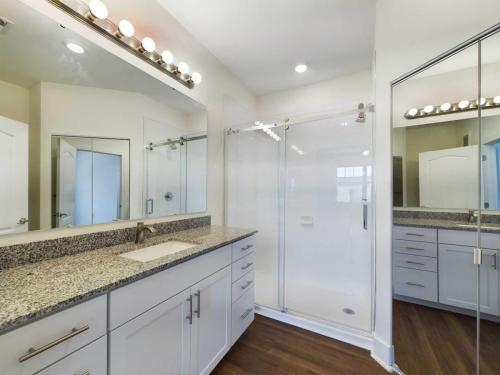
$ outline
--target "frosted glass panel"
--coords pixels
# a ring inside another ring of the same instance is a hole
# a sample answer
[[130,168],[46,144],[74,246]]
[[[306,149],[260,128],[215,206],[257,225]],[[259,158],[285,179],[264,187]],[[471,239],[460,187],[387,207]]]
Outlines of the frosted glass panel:
[[[250,131],[226,136],[227,184],[227,225],[235,227],[243,227],[254,228],[258,230],[256,252],[256,303],[260,305],[278,308],[278,288],[279,200],[279,168],[280,144],[262,131]],[[283,138],[283,130],[275,128],[274,132]]]

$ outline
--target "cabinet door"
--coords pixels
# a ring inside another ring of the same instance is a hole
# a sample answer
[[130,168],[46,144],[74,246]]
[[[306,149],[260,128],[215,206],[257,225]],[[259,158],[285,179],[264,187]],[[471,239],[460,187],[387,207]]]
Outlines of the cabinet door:
[[191,290],[193,297],[193,322],[191,336],[191,357],[192,361],[191,365],[193,374],[209,374],[230,348],[231,306],[231,276],[230,267],[227,267],[205,279],[193,286]]
[[[477,301],[477,266],[473,264],[473,247],[439,244],[439,303],[446,304],[476,311]],[[489,250],[483,250],[483,263],[480,268],[481,288],[481,312],[492,314],[498,314],[498,271],[495,264],[492,260],[492,256],[496,252]]]
[[110,337],[110,375],[134,375],[189,374],[190,327],[188,319],[190,306],[188,300],[190,296],[189,290],[186,290],[151,309],[111,332]]

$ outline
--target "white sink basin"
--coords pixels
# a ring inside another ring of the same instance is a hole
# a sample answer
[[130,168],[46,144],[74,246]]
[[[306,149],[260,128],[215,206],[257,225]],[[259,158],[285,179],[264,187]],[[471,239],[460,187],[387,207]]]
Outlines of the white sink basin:
[[179,241],[167,241],[167,242],[152,246],[147,247],[121,254],[118,256],[141,262],[148,262],[177,252],[191,248],[196,246],[195,244]]

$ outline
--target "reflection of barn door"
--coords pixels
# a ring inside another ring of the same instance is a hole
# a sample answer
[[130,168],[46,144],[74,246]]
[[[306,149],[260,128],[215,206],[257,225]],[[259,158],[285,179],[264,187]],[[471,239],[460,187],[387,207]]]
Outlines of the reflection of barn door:
[[0,234],[28,231],[28,226],[27,222],[28,214],[28,125],[0,116],[0,175],[2,179],[0,186]]
[[57,162],[57,179],[56,222],[57,227],[70,227],[73,225],[74,215],[74,191],[76,162],[76,148],[62,139],[60,139],[58,159]]
[[477,146],[462,147],[442,150],[424,152],[419,154],[419,163],[420,207],[446,208],[472,208],[477,207],[478,187],[478,150]]

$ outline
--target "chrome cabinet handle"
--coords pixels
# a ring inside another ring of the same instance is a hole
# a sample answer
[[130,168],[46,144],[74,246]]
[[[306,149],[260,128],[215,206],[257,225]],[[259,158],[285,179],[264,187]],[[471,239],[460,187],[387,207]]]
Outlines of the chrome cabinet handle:
[[411,264],[417,265],[421,265],[424,266],[425,264],[420,262],[410,261],[406,261],[406,263]]
[[242,251],[244,251],[248,250],[254,246],[251,244],[250,244],[246,246],[241,248]]
[[493,254],[491,255],[493,260],[492,263],[491,267],[495,270],[497,269],[497,259],[496,254]]
[[70,333],[67,334],[45,345],[38,348],[29,348],[27,353],[19,358],[19,362],[23,362],[48,350],[59,344],[68,340],[90,329],[89,325],[86,325],[79,328],[73,328]]
[[245,270],[249,268],[249,267],[253,265],[253,263],[247,263],[246,265],[241,267],[241,270]]
[[410,282],[406,282],[406,284],[410,286],[421,287],[425,287],[425,285],[417,283]]
[[198,319],[199,318],[201,317],[201,292],[199,289],[195,294],[195,295],[197,298],[197,310],[193,311],[197,314]]
[[249,287],[252,283],[253,282],[249,280],[245,285],[241,286],[241,289],[244,290]]
[[426,249],[411,247],[405,247],[405,249],[410,250],[423,251]]
[[90,372],[86,370],[85,371],[80,374],[82,375],[90,375]]
[[191,294],[190,297],[186,299],[187,303],[188,301],[190,306],[189,309],[189,314],[186,318],[189,322],[190,325],[192,325],[193,319],[193,297]]
[[365,202],[363,205],[363,229],[366,230],[368,229],[368,206]]
[[421,234],[411,233],[406,233],[406,235],[411,236],[423,237],[425,235]]
[[253,310],[253,308],[250,308],[248,309],[242,314],[240,318],[243,319],[245,319]]

